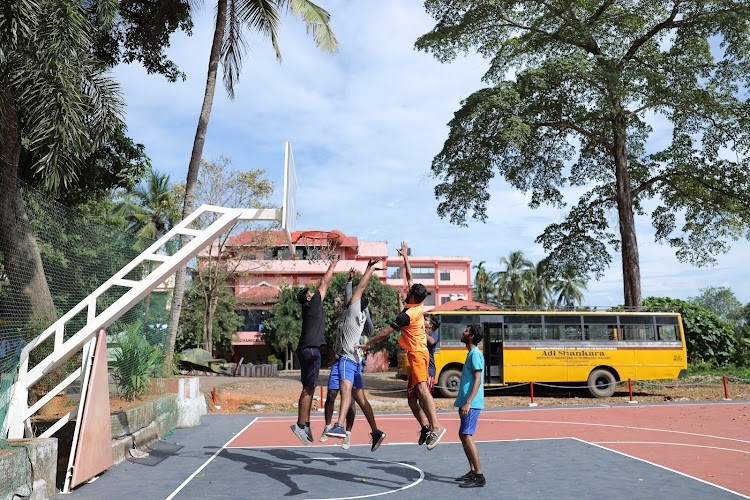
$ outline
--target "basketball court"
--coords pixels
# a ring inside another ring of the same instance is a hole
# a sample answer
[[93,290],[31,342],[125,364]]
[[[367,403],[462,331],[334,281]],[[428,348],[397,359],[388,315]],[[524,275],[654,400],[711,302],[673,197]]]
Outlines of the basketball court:
[[[470,495],[474,498],[639,498],[688,499],[721,498],[750,498],[750,402],[730,402],[709,404],[632,405],[484,410],[475,436],[488,486],[465,491],[452,480],[469,469],[457,435],[458,415],[453,413],[440,413],[441,422],[449,429],[440,444],[432,451],[416,444],[418,429],[411,414],[377,414],[378,426],[388,434],[382,446],[373,454],[367,441],[368,426],[363,417],[356,421],[350,450],[343,450],[334,438],[303,447],[289,428],[296,418],[292,415],[206,415],[200,427],[177,430],[171,437],[154,445],[151,457],[120,463],[93,482],[74,490],[70,498],[172,498],[179,499],[234,498],[367,498],[379,496],[445,498],[456,495]],[[312,419],[316,441],[323,426],[321,415]]]

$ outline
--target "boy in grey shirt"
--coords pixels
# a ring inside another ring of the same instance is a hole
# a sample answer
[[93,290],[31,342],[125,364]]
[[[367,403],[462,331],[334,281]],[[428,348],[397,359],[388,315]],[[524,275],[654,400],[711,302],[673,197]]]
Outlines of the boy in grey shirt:
[[371,451],[375,451],[383,441],[385,434],[377,428],[372,408],[364,395],[360,366],[361,356],[357,348],[367,320],[367,297],[362,296],[373,273],[376,269],[377,259],[371,259],[368,263],[367,268],[339,320],[337,336],[334,347],[337,358],[331,371],[331,378],[337,378],[341,396],[338,421],[326,434],[333,437],[347,438],[344,424],[353,398],[362,409],[372,429],[371,435],[372,443]]

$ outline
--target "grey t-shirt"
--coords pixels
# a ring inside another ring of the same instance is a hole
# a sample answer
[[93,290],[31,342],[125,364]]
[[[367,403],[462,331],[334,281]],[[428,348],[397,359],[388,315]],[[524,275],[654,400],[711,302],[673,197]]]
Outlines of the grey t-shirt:
[[359,352],[356,346],[359,342],[361,336],[367,319],[365,312],[361,311],[360,301],[356,301],[347,307],[339,318],[336,341],[334,347],[334,351],[337,356],[344,356],[358,363],[361,361]]

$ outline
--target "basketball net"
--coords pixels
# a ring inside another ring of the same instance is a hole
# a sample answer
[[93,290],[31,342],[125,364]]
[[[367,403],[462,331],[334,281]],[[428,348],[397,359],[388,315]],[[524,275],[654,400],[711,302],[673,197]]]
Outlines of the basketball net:
[[295,244],[297,247],[301,246],[305,248],[305,254],[306,258],[309,263],[324,263],[328,264],[332,261],[335,254],[335,249],[341,242],[341,236],[335,232],[325,231],[307,231],[300,234]]

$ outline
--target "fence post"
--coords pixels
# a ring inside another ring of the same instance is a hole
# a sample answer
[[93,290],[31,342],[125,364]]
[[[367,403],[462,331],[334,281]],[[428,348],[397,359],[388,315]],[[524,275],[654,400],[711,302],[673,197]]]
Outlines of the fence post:
[[537,407],[538,405],[534,401],[534,389],[533,391],[534,382],[530,380],[530,403],[527,405],[530,407]]
[[627,403],[632,404],[636,404],[639,402],[634,400],[633,401],[632,386],[632,382],[630,378],[628,378],[628,383],[629,399],[627,402]]
[[727,382],[727,376],[723,374],[723,382],[724,396],[724,401],[732,401],[732,400],[729,396]]

